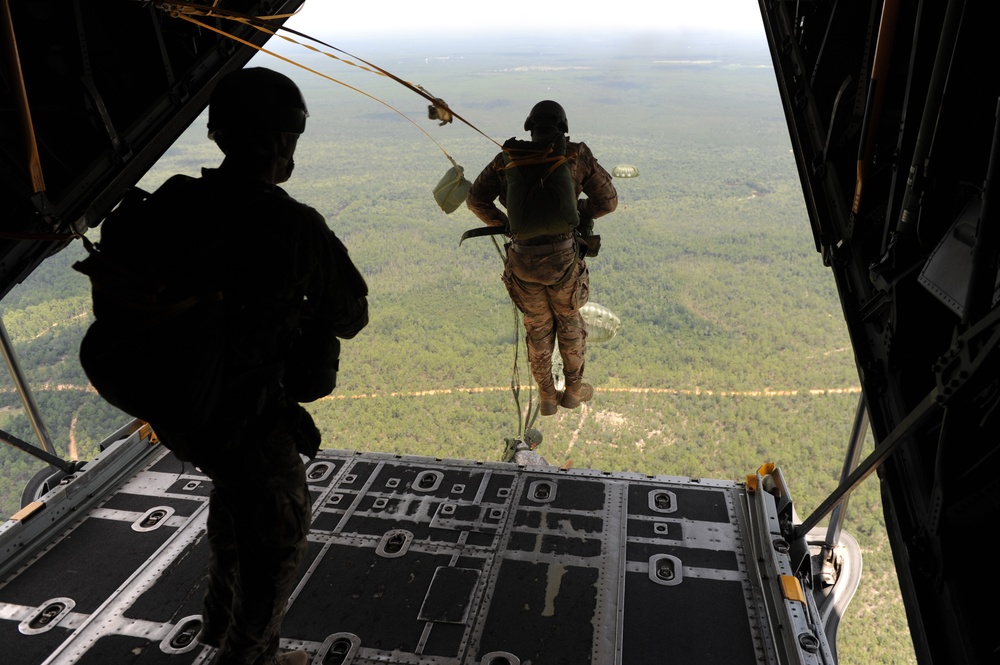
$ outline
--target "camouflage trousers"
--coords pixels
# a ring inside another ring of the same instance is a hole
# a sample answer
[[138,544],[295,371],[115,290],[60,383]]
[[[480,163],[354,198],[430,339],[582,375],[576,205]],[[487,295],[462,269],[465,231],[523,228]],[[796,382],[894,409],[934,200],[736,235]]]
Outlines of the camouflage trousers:
[[262,429],[266,434],[247,433],[247,441],[230,455],[230,467],[206,469],[215,484],[210,499],[207,535],[210,551],[207,588],[203,604],[204,635],[223,642],[214,664],[219,665],[264,665],[272,662],[279,648],[281,627],[289,597],[297,581],[298,568],[305,554],[311,517],[311,502],[305,479],[304,465],[296,449],[292,431],[279,422]]
[[503,281],[515,305],[523,315],[528,355],[532,373],[542,392],[553,392],[552,356],[557,338],[563,363],[566,386],[579,385],[584,373],[587,327],[579,309],[589,300],[589,273],[585,261],[577,256],[577,247],[575,243],[570,248],[547,254],[518,253],[513,246],[508,248]]

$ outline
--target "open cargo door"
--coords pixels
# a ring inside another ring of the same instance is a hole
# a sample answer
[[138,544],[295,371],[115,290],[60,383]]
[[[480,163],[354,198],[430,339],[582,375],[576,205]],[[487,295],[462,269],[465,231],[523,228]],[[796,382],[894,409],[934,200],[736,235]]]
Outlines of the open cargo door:
[[878,468],[889,534],[918,659],[924,663],[986,663],[1000,658],[1000,634],[995,629],[995,612],[983,611],[983,600],[998,591],[995,577],[976,575],[978,531],[991,529],[1000,518],[1000,383],[1000,311],[997,306],[997,260],[1000,243],[992,180],[998,153],[998,43],[989,3],[860,0],[856,2],[761,2],[762,13],[817,248],[836,276],[877,447],[853,479]]

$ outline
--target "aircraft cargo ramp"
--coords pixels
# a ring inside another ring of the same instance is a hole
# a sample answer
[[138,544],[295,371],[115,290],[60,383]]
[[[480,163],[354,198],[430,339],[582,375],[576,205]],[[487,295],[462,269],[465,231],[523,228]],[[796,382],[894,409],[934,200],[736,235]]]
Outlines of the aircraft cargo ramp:
[[[316,664],[409,663],[508,665],[687,663],[834,663],[813,597],[793,573],[793,560],[809,555],[782,537],[779,524],[792,514],[779,470],[738,483],[463,461],[323,450],[306,469],[313,502],[313,524],[306,558],[284,623],[282,647],[307,649]],[[149,430],[136,424],[119,433],[82,472],[43,495],[0,528],[0,648],[20,665],[43,663],[209,663],[215,651],[196,642],[208,551],[204,535],[210,479],[149,440]]]

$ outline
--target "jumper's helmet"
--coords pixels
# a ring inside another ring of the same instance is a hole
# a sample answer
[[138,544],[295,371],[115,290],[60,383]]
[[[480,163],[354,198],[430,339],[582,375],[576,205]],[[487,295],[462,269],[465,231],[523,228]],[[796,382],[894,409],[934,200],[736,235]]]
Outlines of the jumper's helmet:
[[550,127],[557,128],[564,133],[568,133],[568,122],[565,111],[561,105],[554,101],[549,100],[545,100],[536,104],[531,110],[525,121],[524,130],[530,132],[537,127]]
[[302,134],[308,114],[304,99],[299,89],[289,77],[267,68],[249,68],[234,71],[223,77],[216,86],[210,97],[208,128],[210,139],[218,132],[231,130],[242,131]]
[[528,428],[524,435],[524,440],[533,451],[537,446],[541,444],[543,437],[542,433],[537,428]]

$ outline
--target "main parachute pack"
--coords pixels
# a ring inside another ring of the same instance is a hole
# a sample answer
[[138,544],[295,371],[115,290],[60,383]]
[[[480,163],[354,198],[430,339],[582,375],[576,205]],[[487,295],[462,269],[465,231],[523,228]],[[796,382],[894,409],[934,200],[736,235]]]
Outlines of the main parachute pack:
[[569,162],[576,157],[574,153],[567,154],[566,136],[559,134],[550,143],[539,143],[512,138],[504,143],[503,150],[507,187],[506,203],[510,235],[519,240],[526,240],[542,235],[552,235],[574,231],[579,224],[579,217],[575,187]]
[[502,150],[506,188],[507,227],[478,227],[464,232],[461,241],[473,237],[506,233],[516,240],[526,240],[540,236],[562,234],[576,230],[580,222],[575,185],[570,164],[576,158],[576,154],[568,151],[566,136],[559,134],[544,142],[525,141],[512,138],[504,142]]
[[[167,224],[158,218],[161,200],[170,200],[172,189],[181,183],[175,178],[153,195],[134,188],[104,223],[105,230],[115,225],[134,247],[134,260],[88,245],[88,257],[73,267],[90,278],[96,320],[89,328],[80,346],[80,362],[92,385],[105,400],[126,413],[169,430],[189,431],[205,425],[216,408],[223,385],[223,369],[226,359],[221,288],[206,280],[200,292],[170,293],[170,276],[160,269],[172,248],[139,240],[140,226]],[[201,267],[196,264],[187,268],[195,272]]]
[[[338,239],[328,239],[338,277],[331,299],[339,320],[333,321],[312,311],[309,300],[302,303],[286,353],[274,353],[258,362],[232,361],[241,355],[232,347],[233,313],[255,309],[226,288],[225,266],[219,259],[244,229],[224,224],[197,224],[196,235],[177,232],[176,222],[193,201],[213,200],[204,180],[175,175],[152,195],[135,188],[103,223],[102,241],[98,246],[88,245],[89,256],[73,266],[91,279],[95,321],[88,330],[80,346],[80,362],[94,388],[107,401],[128,414],[150,423],[156,431],[182,434],[195,432],[206,426],[226,426],[250,417],[262,402],[262,394],[280,383],[287,397],[298,402],[313,401],[330,393],[336,385],[340,346],[338,338],[350,339],[368,323],[366,284]],[[189,459],[190,451],[177,449],[172,436],[162,440],[182,459]],[[208,217],[220,211],[213,209],[199,213]]]

